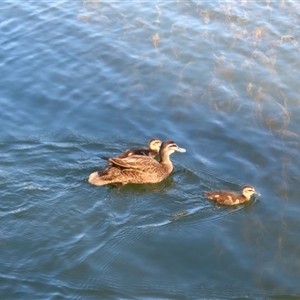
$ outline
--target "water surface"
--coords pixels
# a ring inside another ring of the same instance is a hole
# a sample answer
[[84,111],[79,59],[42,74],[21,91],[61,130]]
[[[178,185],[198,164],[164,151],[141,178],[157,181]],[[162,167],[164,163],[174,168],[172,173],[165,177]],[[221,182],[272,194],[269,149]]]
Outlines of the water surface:
[[[0,284],[2,297],[12,299],[185,299],[213,298],[297,299],[300,295],[299,198],[299,85],[300,49],[299,44],[300,8],[297,2],[276,1],[204,2],[181,1],[163,2],[54,1],[38,2],[3,1],[0,10],[1,50],[0,113],[0,174],[2,195],[0,205]],[[106,166],[100,156],[113,156],[130,147],[143,147],[151,137],[173,140],[188,152],[173,154],[174,172],[160,184],[130,185],[120,189],[90,186],[86,180],[90,173]],[[243,184],[252,184],[262,195],[244,206],[219,207],[203,197],[203,191],[227,189],[239,192]]]

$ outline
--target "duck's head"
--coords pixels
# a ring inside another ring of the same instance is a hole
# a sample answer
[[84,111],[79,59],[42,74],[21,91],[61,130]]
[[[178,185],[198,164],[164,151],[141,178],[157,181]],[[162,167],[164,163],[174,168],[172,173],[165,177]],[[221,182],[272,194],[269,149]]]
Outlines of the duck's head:
[[245,185],[247,186],[244,186],[242,190],[242,194],[249,200],[254,196],[258,196],[261,195],[257,192],[255,191],[257,190],[253,189],[255,188],[249,185]]
[[164,141],[161,145],[159,153],[161,157],[165,155],[169,155],[175,152],[181,152],[183,153],[187,151],[183,148],[180,148],[176,143],[170,140],[166,140],[168,141]]
[[158,153],[160,149],[162,143],[159,139],[155,138],[151,138],[153,139],[150,139],[148,143],[148,147],[153,151],[157,152]]

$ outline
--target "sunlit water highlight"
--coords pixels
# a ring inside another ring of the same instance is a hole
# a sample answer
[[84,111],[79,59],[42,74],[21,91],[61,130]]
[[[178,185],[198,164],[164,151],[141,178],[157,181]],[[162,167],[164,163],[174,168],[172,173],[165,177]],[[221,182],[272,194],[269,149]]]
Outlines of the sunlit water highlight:
[[[1,117],[0,154],[1,201],[0,206],[0,284],[1,298],[18,299],[136,299],[220,299],[237,298],[266,299],[271,298],[296,299],[300,297],[299,196],[299,87],[300,51],[299,43],[300,7],[297,2],[275,1],[206,2],[176,1],[169,2],[53,1],[39,2],[4,1],[0,8],[1,79],[0,84]],[[89,174],[106,166],[100,156],[113,156],[130,147],[143,147],[151,137],[173,140],[188,152],[173,154],[174,171],[162,184],[130,185],[120,188],[90,186],[87,181]],[[218,189],[227,189],[239,192],[243,184],[252,184],[262,196],[244,205],[232,207],[217,206],[203,197],[203,192]]]

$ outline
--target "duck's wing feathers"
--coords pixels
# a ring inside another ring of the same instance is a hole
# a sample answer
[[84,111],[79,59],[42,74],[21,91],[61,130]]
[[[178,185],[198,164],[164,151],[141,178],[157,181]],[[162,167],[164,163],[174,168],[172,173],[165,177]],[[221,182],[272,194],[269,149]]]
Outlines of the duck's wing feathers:
[[109,162],[120,167],[127,169],[134,169],[138,170],[143,171],[149,167],[150,166],[159,164],[157,161],[150,157],[141,155],[131,155],[131,156],[123,158],[109,158]]

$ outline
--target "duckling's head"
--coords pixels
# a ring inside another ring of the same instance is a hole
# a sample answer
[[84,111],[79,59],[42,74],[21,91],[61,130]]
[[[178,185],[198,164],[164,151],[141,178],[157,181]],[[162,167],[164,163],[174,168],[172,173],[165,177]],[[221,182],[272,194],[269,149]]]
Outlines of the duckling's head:
[[253,196],[259,196],[260,194],[255,191],[254,187],[250,186],[251,185],[248,185],[244,186],[242,190],[242,194],[248,199],[246,200],[250,200]]
[[187,151],[183,148],[180,148],[176,143],[170,140],[166,140],[168,141],[164,141],[161,145],[159,153],[161,157],[163,154],[167,154],[169,155],[175,152],[181,152],[183,153]]
[[153,151],[157,152],[158,153],[160,149],[162,143],[159,139],[155,138],[151,138],[153,139],[150,139],[148,143],[148,147]]

